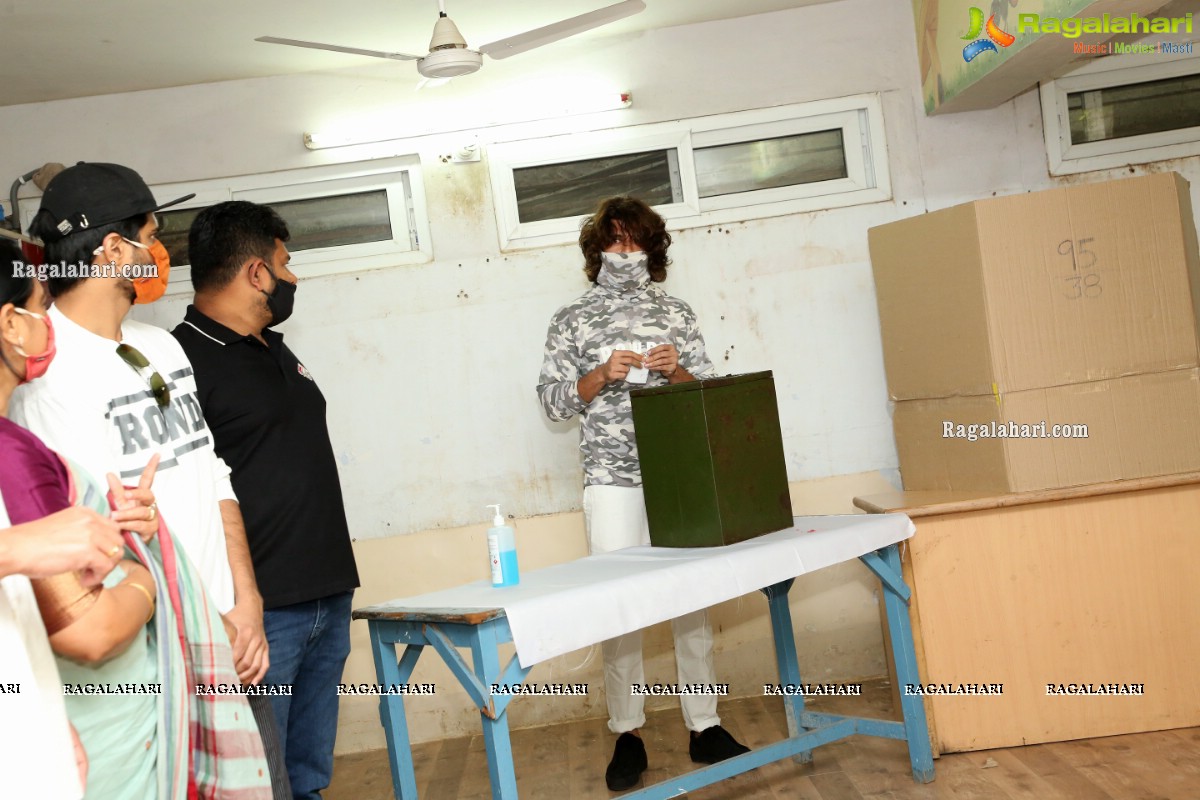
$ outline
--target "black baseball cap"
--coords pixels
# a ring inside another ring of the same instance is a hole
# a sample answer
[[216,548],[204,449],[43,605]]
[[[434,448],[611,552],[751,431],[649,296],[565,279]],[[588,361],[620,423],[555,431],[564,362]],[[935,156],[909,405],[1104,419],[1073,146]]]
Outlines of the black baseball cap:
[[65,169],[52,179],[46,187],[41,202],[40,209],[49,213],[58,235],[53,240],[64,238],[72,233],[113,223],[135,216],[164,209],[193,198],[195,193],[162,204],[158,204],[149,188],[137,172],[125,166],[108,163],[79,163]]

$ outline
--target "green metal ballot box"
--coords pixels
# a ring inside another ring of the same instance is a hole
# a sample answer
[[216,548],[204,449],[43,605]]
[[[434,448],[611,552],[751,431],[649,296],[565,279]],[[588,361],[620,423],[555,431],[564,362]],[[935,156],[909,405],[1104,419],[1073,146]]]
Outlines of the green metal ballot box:
[[667,547],[722,546],[790,527],[793,521],[774,383],[771,371],[765,371],[634,390],[630,394],[652,545]]

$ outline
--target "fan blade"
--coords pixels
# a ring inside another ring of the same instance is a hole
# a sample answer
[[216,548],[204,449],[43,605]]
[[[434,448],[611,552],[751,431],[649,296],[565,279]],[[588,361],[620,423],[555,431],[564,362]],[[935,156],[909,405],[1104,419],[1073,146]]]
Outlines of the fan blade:
[[481,46],[478,50],[495,59],[501,59],[527,51],[601,26],[638,13],[645,9],[644,0],[625,0],[616,4]]
[[406,61],[417,60],[423,56],[412,55],[401,53],[387,52],[340,46],[292,39],[265,36],[256,38],[254,41],[336,52],[357,55]]
[[451,78],[431,78],[423,77],[416,85],[416,91],[420,91],[427,88],[432,89],[444,85],[452,80]]

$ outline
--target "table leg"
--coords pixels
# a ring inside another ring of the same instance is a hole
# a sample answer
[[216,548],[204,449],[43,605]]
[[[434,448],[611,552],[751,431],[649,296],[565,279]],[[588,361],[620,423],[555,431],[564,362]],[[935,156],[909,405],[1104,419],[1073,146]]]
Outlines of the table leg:
[[[411,755],[411,749],[402,694],[389,694],[380,697],[380,713],[389,752],[395,800],[417,800],[417,790]],[[407,681],[421,648],[417,646],[406,646],[404,656],[405,668],[403,672],[396,656],[395,640],[386,635],[389,627],[386,621],[370,620],[368,624],[378,681],[385,686],[399,685]]]
[[[490,778],[494,800],[514,800],[518,797],[507,718],[505,707],[493,719],[481,712],[481,719]],[[492,684],[500,681],[502,671],[499,658],[499,640],[496,621],[490,621],[474,627],[471,646],[475,674],[489,691]]]
[[[907,604],[888,581],[884,581],[884,599],[888,617],[893,656],[895,663],[905,729],[913,777],[917,782],[926,783],[934,780],[934,767],[923,700],[921,696],[906,693],[905,685],[920,683],[916,662],[913,637]],[[895,579],[903,587],[900,558],[897,544],[892,544],[880,551],[884,563]]]
[[[788,596],[793,580],[790,579],[767,587],[762,590],[768,599],[780,682],[785,692],[792,686],[792,693],[783,695],[789,738],[795,738],[805,731],[800,722],[804,711],[804,700],[799,688],[801,684],[796,647]],[[812,761],[812,750],[799,752],[792,760],[796,763],[807,763]]]

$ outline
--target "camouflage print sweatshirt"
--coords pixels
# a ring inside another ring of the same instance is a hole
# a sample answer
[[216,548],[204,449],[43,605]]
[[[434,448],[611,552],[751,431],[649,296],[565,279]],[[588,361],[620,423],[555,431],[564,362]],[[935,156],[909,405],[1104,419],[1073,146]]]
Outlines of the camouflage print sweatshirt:
[[[597,284],[577,300],[559,310],[550,322],[537,392],[545,412],[551,420],[564,421],[577,414],[581,415],[580,439],[585,485],[640,486],[642,482],[631,413],[630,389],[643,386],[622,381],[606,384],[590,404],[584,403],[577,389],[578,380],[606,361],[613,348],[643,352],[656,344],[674,344],[679,353],[679,364],[695,377],[710,377],[715,370],[708,357],[694,313],[687,304],[666,294],[656,283],[631,291],[619,291]],[[645,386],[666,385],[668,379],[659,372],[650,372]]]

